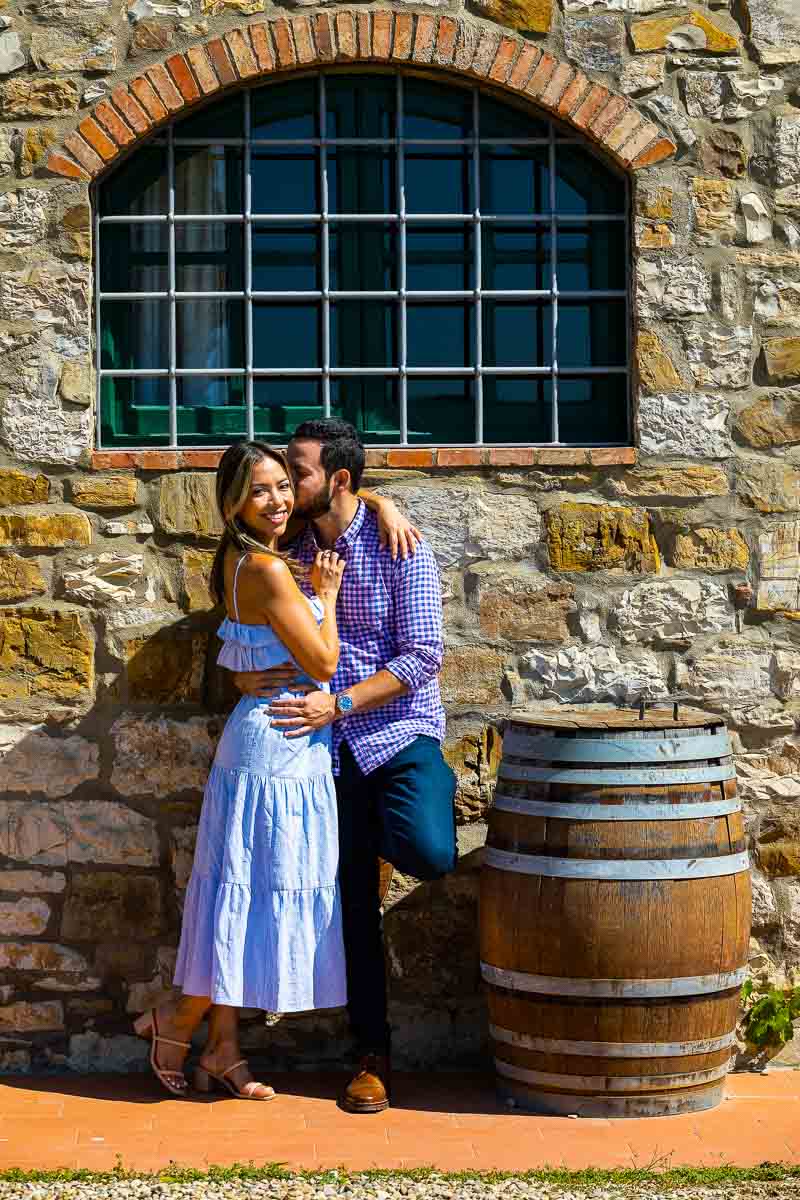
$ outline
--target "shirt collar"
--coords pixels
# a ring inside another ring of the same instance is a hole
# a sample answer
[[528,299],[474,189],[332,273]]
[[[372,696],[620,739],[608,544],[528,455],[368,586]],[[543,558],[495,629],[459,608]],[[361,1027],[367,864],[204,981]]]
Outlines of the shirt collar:
[[[363,526],[366,517],[367,507],[363,501],[359,498],[356,512],[350,524],[334,543],[336,547],[350,548],[355,542]],[[313,545],[319,548],[316,532],[313,522],[309,522],[304,536],[310,539]]]

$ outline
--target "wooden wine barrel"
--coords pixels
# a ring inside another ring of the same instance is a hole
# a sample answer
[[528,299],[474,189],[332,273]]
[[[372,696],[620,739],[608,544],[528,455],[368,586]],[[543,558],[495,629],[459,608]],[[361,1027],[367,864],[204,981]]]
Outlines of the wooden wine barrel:
[[516,716],[508,722],[481,878],[481,970],[488,989],[489,1018],[500,1097],[516,1107],[542,1113],[611,1116],[665,1115],[695,1111],[719,1104],[734,1048],[734,1031],[748,950],[751,901],[749,868],[728,733],[719,717],[693,710],[640,715],[633,710]]

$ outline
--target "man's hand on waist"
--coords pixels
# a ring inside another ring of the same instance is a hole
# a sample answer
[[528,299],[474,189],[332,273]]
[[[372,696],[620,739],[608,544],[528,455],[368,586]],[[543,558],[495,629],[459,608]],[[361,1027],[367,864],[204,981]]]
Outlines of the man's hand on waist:
[[282,730],[286,738],[293,738],[305,736],[332,723],[337,715],[335,695],[319,690],[311,690],[306,695],[293,699],[273,700],[268,709],[274,727]]
[[232,673],[234,685],[242,694],[255,697],[272,698],[288,690],[305,694],[316,690],[316,685],[302,678],[294,662],[288,661],[275,667],[261,671],[237,672]]

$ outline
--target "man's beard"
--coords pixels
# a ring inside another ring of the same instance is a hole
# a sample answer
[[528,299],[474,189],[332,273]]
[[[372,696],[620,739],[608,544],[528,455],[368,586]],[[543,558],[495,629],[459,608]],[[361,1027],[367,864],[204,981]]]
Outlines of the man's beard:
[[304,505],[295,504],[294,514],[308,520],[315,520],[327,514],[332,506],[332,498],[329,492],[329,484],[327,483]]

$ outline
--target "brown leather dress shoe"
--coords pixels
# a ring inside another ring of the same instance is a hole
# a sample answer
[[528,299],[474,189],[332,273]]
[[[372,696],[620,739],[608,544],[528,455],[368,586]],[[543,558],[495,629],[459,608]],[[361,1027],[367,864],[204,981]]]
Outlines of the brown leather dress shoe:
[[388,1056],[369,1054],[362,1057],[358,1069],[345,1088],[340,1099],[341,1107],[346,1111],[359,1114],[381,1112],[390,1106],[390,1066]]

